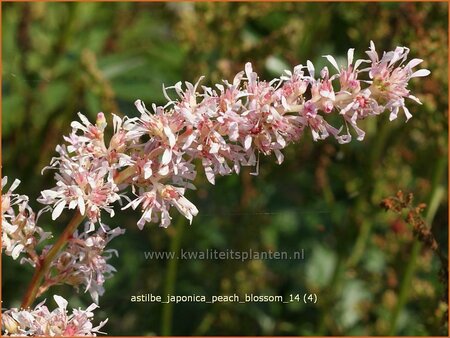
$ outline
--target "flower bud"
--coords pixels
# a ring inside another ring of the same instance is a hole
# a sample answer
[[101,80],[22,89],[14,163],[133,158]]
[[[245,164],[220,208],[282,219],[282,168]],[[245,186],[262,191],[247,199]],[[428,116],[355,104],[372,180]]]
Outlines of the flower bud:
[[96,123],[97,129],[98,127],[101,131],[105,131],[104,130],[107,124],[106,121],[106,119],[103,112],[99,112],[97,115]]

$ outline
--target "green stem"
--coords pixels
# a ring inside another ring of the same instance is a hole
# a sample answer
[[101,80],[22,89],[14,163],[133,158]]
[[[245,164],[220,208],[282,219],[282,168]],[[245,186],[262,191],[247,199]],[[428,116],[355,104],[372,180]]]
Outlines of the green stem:
[[419,240],[415,239],[409,256],[410,258],[408,262],[401,282],[399,294],[397,303],[392,314],[390,322],[388,335],[392,336],[396,333],[398,319],[401,312],[403,308],[406,303],[411,281],[414,275],[415,265],[416,261],[422,245]]
[[344,259],[339,254],[336,264],[328,289],[330,290],[322,307],[323,313],[321,317],[320,321],[318,325],[317,336],[324,336],[326,332],[328,322],[330,322],[330,316],[332,316],[332,306],[339,291],[342,279],[342,276],[345,270]]
[[[164,295],[174,294],[176,281],[178,260],[177,258],[172,258],[174,259],[169,260],[164,291]],[[173,309],[173,305],[172,301],[167,303],[163,304],[162,313],[162,317],[161,336],[171,336]],[[181,241],[184,228],[184,218],[180,216],[175,226],[175,235],[171,238],[170,249],[172,253],[178,253],[180,249],[181,245]]]
[[[405,306],[408,299],[408,295],[412,279],[414,275],[416,264],[422,245],[422,244],[418,239],[414,239],[409,258],[400,286],[398,300],[391,317],[389,328],[388,335],[395,335],[397,330],[398,320],[402,311]],[[432,190],[428,205],[427,211],[425,218],[426,223],[431,227],[432,222],[436,213],[439,204],[443,196],[443,189],[439,185],[447,164],[447,160],[445,156],[442,156],[440,160],[436,165],[432,185]]]
[[[357,264],[363,255],[371,232],[373,222],[364,221],[361,226],[359,233],[348,259],[344,260],[344,258],[339,255],[337,264],[334,271],[332,279],[329,285],[330,294],[326,299],[324,303],[324,313],[322,316],[318,325],[318,335],[324,336],[327,326],[332,320],[330,310],[340,287],[345,270]],[[369,158],[369,168],[374,168],[380,157],[381,157],[384,146],[388,139],[391,130],[388,124],[383,124],[377,134],[376,140]],[[325,192],[325,198],[330,206],[330,208],[333,204],[334,199],[332,193],[329,197],[327,192]],[[370,199],[372,197],[373,189],[371,184],[365,192]],[[369,170],[367,173],[368,177],[365,179],[368,181],[373,181],[373,171]],[[360,206],[356,209],[360,210]]]
[[[346,263],[347,268],[349,268],[356,265],[364,254],[369,237],[372,230],[373,222],[365,220],[362,224],[357,238],[350,255]],[[387,123],[381,124],[381,126],[369,157],[369,168],[374,168],[381,158],[382,152],[389,137],[392,129]],[[365,179],[365,181],[369,182],[374,180],[374,170],[369,170]],[[370,200],[372,199],[373,191],[373,185],[368,185],[367,195]],[[361,210],[363,206],[355,208],[355,210]]]
[[359,261],[363,255],[369,238],[372,226],[372,222],[366,220],[362,223],[359,234],[357,238],[351,254],[349,258],[347,259],[346,264],[347,268],[355,266]]

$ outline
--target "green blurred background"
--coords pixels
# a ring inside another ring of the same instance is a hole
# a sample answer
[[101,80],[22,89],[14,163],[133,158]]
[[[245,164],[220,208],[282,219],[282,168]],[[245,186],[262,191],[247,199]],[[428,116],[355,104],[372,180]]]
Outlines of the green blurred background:
[[[311,59],[319,69],[327,63],[320,55],[331,54],[344,59],[348,48],[356,47],[356,57],[363,57],[371,39],[380,51],[392,49],[399,44],[411,48],[411,56],[424,59],[423,67],[432,70],[430,77],[411,82],[412,92],[423,101],[423,105],[408,104],[414,116],[406,125],[403,116],[389,124],[387,115],[365,120],[361,125],[368,132],[364,141],[341,146],[331,139],[316,143],[306,134],[301,142],[285,150],[285,163],[278,167],[273,158],[262,158],[260,175],[254,178],[247,169],[239,176],[222,177],[211,187],[200,173],[196,183],[198,190],[187,195],[201,210],[191,226],[174,214],[174,225],[165,230],[149,224],[142,232],[135,225],[140,215],[124,211],[108,223],[128,229],[126,235],[115,239],[111,244],[121,254],[111,262],[119,271],[105,284],[107,293],[101,298],[95,321],[109,317],[105,331],[112,335],[389,335],[447,335],[445,287],[439,279],[440,262],[431,250],[424,248],[412,255],[415,240],[410,226],[393,213],[387,213],[378,205],[383,198],[394,195],[400,189],[414,194],[416,202],[432,203],[425,214],[435,236],[446,256],[448,229],[447,184],[447,54],[448,3],[3,3],[2,49],[3,55],[2,146],[3,174],[23,180],[19,192],[29,195],[36,210],[40,207],[34,200],[41,190],[54,185],[52,172],[39,173],[54,155],[54,148],[70,130],[70,124],[79,110],[93,120],[99,111],[131,116],[137,116],[133,103],[138,97],[148,103],[165,104],[161,88],[181,80],[196,81],[199,76],[206,75],[205,83],[212,84],[224,78],[230,80],[249,60],[264,80],[280,75],[282,70]],[[299,303],[200,304],[192,303],[172,305],[130,302],[130,295],[141,293],[165,294],[169,292],[180,295],[196,293],[209,296],[230,294],[287,295],[308,292],[315,292],[320,300],[314,305]],[[274,250],[291,252],[305,248],[305,260],[199,261],[145,260],[143,252],[149,250],[163,251],[172,249],[191,250]],[[3,307],[18,306],[33,269],[3,257]],[[71,307],[90,305],[89,294],[76,294],[70,286],[57,286],[45,296],[53,308],[52,293],[69,297]],[[39,224],[59,234],[68,218],[68,214],[52,224],[46,215]]]

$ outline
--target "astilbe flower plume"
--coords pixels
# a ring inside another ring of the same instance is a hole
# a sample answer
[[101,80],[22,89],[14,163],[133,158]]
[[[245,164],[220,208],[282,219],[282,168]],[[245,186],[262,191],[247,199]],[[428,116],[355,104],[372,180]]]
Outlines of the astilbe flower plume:
[[[39,292],[40,294],[46,291],[50,287],[57,284],[68,284],[73,286],[78,290],[80,284],[84,286],[85,292],[89,292],[94,302],[99,304],[99,296],[102,296],[105,290],[103,285],[106,279],[111,278],[116,270],[116,269],[107,262],[113,255],[118,256],[118,252],[114,249],[106,249],[106,245],[115,237],[121,235],[125,232],[123,229],[117,228],[110,230],[106,230],[100,229],[94,233],[83,232],[79,235],[77,231],[69,240],[67,247],[58,255],[52,263],[49,271],[45,277],[45,280]],[[45,254],[47,247],[42,254]]]
[[[113,115],[113,132],[110,140],[105,140],[106,117],[100,112],[94,124],[79,112],[81,122],[73,121],[71,134],[63,138],[67,143],[56,147],[57,155],[46,169],[55,170],[56,185],[50,189],[42,191],[38,201],[45,205],[41,212],[50,211],[54,221],[67,209],[76,210],[76,216],[87,219],[85,231],[79,233],[72,228],[66,241],[45,248],[39,257],[34,250],[35,245],[47,235],[36,225],[34,214],[27,204],[28,199],[12,193],[18,183],[14,183],[2,200],[3,250],[15,259],[22,251],[30,254],[28,260],[40,269],[45,261],[47,270],[36,271],[44,281],[42,285],[32,285],[26,304],[55,284],[66,283],[89,292],[96,303],[104,291],[103,283],[116,270],[106,262],[115,252],[105,246],[115,236],[124,232],[119,228],[112,230],[102,222],[102,213],[106,212],[113,218],[115,202],[119,202],[122,209],[139,209],[143,212],[136,225],[141,229],[148,223],[157,223],[166,228],[171,222],[170,208],[174,207],[191,222],[198,212],[196,206],[185,197],[186,189],[195,189],[196,163],[200,162],[208,181],[214,185],[216,177],[240,172],[241,166],[255,166],[254,176],[259,173],[259,155],[274,155],[278,164],[284,161],[283,148],[308,135],[315,141],[332,137],[342,144],[350,142],[355,134],[358,141],[364,140],[365,133],[358,124],[360,120],[387,112],[391,121],[397,118],[399,111],[403,111],[407,120],[412,116],[406,105],[405,98],[420,103],[419,99],[412,95],[407,87],[411,78],[426,76],[430,73],[427,69],[413,70],[422,60],[416,59],[406,62],[409,49],[403,46],[379,56],[372,41],[367,52],[369,59],[354,59],[354,49],[347,52],[347,62],[341,66],[331,54],[324,56],[337,72],[331,73],[327,66],[318,72],[310,61],[286,71],[278,78],[268,81],[260,80],[249,62],[230,82],[225,80],[211,87],[200,85],[202,78],[195,84],[186,82],[163,88],[167,102],[163,107],[152,104],[149,110],[140,99],[134,103],[141,116],[132,118]],[[54,297],[60,307],[51,313],[41,302],[34,310],[9,310],[4,313],[2,327],[4,334],[49,335],[72,335],[95,334],[104,322],[94,329],[89,321],[95,304],[84,311],[75,310],[71,316],[67,316],[67,302],[58,296]],[[335,126],[330,121],[342,121]]]
[[[26,253],[27,257],[22,257],[22,262],[28,262],[34,266],[38,260],[37,254],[35,250],[35,246],[50,236],[50,232],[44,232],[43,229],[36,225],[36,216],[32,209],[28,204],[29,198],[25,195],[19,195],[14,192],[21,182],[16,179],[5,193],[2,192],[1,214],[2,234],[2,251],[16,260],[21,253]],[[7,177],[2,177],[2,191],[7,184]]]
[[84,310],[80,309],[73,309],[69,316],[67,308],[68,303],[62,296],[54,295],[54,299],[58,306],[57,308],[51,311],[44,305],[45,301],[41,302],[33,309],[20,309],[13,308],[2,313],[2,330],[5,335],[14,336],[94,336],[98,333],[103,333],[98,331],[106,324],[107,320],[103,321],[98,325],[94,327],[91,321],[93,317],[93,311],[99,306],[92,304]]
[[[57,170],[57,187],[42,192],[40,201],[51,206],[53,219],[57,218],[64,208],[77,208],[93,223],[100,219],[100,211],[105,210],[114,215],[111,203],[120,199],[119,192],[130,186],[134,197],[123,208],[141,209],[143,213],[137,224],[141,230],[148,222],[158,222],[166,228],[171,220],[169,209],[173,206],[191,222],[198,210],[185,196],[186,189],[196,189],[192,182],[196,176],[194,161],[201,161],[207,180],[214,185],[217,176],[239,173],[241,166],[258,166],[259,154],[267,155],[274,154],[279,165],[284,160],[282,150],[288,145],[299,140],[306,132],[316,141],[332,136],[340,143],[351,142],[353,129],[359,141],[363,140],[365,133],[358,125],[359,120],[388,111],[393,121],[402,107],[407,120],[412,116],[405,105],[405,97],[421,102],[408,92],[407,85],[410,78],[429,75],[429,70],[412,71],[422,60],[414,59],[404,64],[410,49],[401,46],[379,58],[372,41],[367,59],[354,60],[354,49],[348,51],[346,64],[341,67],[331,55],[325,56],[338,73],[332,74],[326,66],[317,74],[313,64],[308,60],[306,66],[300,65],[269,82],[260,80],[249,62],[245,66],[245,70],[237,74],[231,82],[225,81],[212,87],[200,86],[200,80],[195,84],[180,82],[163,90],[168,101],[165,106],[153,105],[149,111],[140,99],[135,102],[140,118],[123,118],[113,115],[114,133],[107,146],[104,139],[105,117],[101,112],[94,126],[80,113],[81,122],[72,122],[73,131],[66,139],[69,145],[56,147],[60,156],[54,159],[51,167]],[[327,121],[331,115],[341,116],[341,126],[333,126]],[[114,180],[121,170],[130,173],[117,185]],[[366,68],[360,69],[362,64],[370,64]]]

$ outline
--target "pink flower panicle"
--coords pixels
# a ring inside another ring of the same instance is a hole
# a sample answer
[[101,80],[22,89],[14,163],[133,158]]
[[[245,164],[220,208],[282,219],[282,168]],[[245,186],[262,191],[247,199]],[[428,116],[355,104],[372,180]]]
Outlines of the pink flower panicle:
[[114,182],[112,174],[113,171],[107,160],[101,160],[97,157],[81,155],[69,156],[68,151],[72,147],[58,146],[55,150],[61,155],[53,159],[51,168],[57,167],[58,171],[54,177],[57,181],[55,189],[41,191],[41,197],[37,200],[44,204],[53,204],[52,220],[57,219],[65,208],[72,209],[78,209],[81,214],[87,216],[93,228],[93,224],[101,220],[101,210],[107,211],[111,217],[115,215],[111,206],[113,202],[118,201],[121,197],[117,194],[118,188]]
[[86,310],[77,309],[73,309],[69,316],[67,308],[68,303],[62,296],[54,295],[54,299],[58,306],[57,308],[50,312],[48,308],[44,305],[45,300],[39,304],[33,309],[10,309],[2,313],[2,335],[7,336],[96,336],[97,333],[104,333],[99,331],[102,327],[106,324],[107,320],[103,321],[98,325],[94,327],[91,321],[93,317],[92,311],[99,307],[95,304],[91,304]]
[[66,283],[73,286],[78,289],[80,285],[84,286],[85,292],[89,292],[94,302],[99,304],[99,296],[103,295],[105,290],[103,285],[106,279],[110,279],[117,270],[106,262],[114,255],[118,256],[118,252],[113,249],[106,249],[106,245],[115,237],[123,234],[125,231],[119,228],[114,229],[105,231],[101,229],[94,233],[89,234],[85,231],[80,234],[76,233],[70,238],[67,246],[57,257],[53,262],[41,289],[45,290],[53,285]]
[[[282,151],[289,144],[298,141],[306,131],[316,141],[332,136],[340,143],[349,143],[352,138],[352,128],[361,142],[366,134],[358,125],[359,120],[389,111],[391,120],[396,118],[401,107],[408,121],[411,115],[405,104],[405,97],[421,103],[407,88],[410,78],[426,76],[431,72],[424,69],[412,71],[422,60],[414,59],[404,64],[410,49],[400,46],[379,58],[372,41],[368,53],[369,59],[354,60],[354,48],[348,51],[346,65],[341,65],[330,55],[325,56],[335,70],[333,75],[326,66],[317,74],[313,64],[308,60],[306,66],[300,65],[269,82],[260,80],[249,62],[245,66],[245,70],[237,74],[231,82],[225,81],[212,87],[200,86],[200,79],[196,84],[179,82],[171,87],[163,88],[168,102],[165,106],[152,105],[150,112],[141,100],[134,102],[140,114],[139,118],[121,118],[113,115],[114,133],[107,146],[104,140],[105,118],[103,113],[99,114],[95,126],[79,113],[82,123],[72,122],[72,134],[65,138],[69,146],[57,146],[60,156],[53,160],[51,167],[58,170],[56,175],[57,187],[42,192],[40,201],[51,208],[53,219],[57,218],[64,208],[77,209],[88,217],[92,224],[100,220],[100,214],[103,209],[113,215],[112,203],[124,197],[118,193],[130,185],[133,197],[123,208],[142,209],[142,215],[138,222],[139,229],[149,222],[158,222],[165,228],[171,223],[170,208],[174,207],[191,222],[199,210],[184,196],[186,189],[195,189],[193,182],[196,176],[194,161],[201,161],[207,180],[214,185],[216,177],[240,172],[241,166],[257,166],[259,155],[275,155],[277,163],[282,164],[284,157]],[[114,180],[122,169],[131,173],[118,187]],[[327,121],[332,114],[341,117],[342,125],[334,127]],[[366,69],[359,69],[362,64],[371,64]],[[171,98],[169,91],[175,93],[175,98]]]
[[[35,248],[37,244],[50,237],[51,233],[42,231],[44,230],[36,225],[36,216],[32,209],[28,204],[29,200],[27,196],[13,193],[20,183],[20,181],[16,179],[7,191],[2,193],[1,217],[2,231],[2,249],[6,255],[11,256],[14,260],[18,258],[21,253],[26,253],[28,257],[22,257],[21,263],[27,262],[34,266],[38,260]],[[2,177],[2,191],[7,184],[7,177]]]

